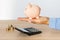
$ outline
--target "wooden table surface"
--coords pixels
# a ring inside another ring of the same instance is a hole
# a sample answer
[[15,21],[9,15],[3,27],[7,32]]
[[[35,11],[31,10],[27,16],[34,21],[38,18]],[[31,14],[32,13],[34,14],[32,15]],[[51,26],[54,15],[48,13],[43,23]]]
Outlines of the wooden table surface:
[[[60,30],[57,30],[49,28],[48,25],[40,24],[35,24],[22,21],[12,20],[0,20],[0,40],[60,40]],[[31,36],[29,36],[20,32],[16,31],[18,30],[10,31],[6,31],[6,27],[7,29],[8,25],[11,25],[12,23],[14,27],[24,28],[27,27],[33,27],[38,29],[42,31],[42,33],[40,34],[35,35]]]

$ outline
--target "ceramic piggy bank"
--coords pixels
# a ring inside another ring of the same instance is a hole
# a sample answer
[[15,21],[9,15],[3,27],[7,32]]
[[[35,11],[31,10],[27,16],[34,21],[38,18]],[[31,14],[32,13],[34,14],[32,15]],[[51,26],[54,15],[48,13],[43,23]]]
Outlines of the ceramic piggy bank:
[[41,8],[40,7],[36,5],[28,4],[25,9],[24,12],[27,17],[29,17],[29,19],[35,18],[39,18]]

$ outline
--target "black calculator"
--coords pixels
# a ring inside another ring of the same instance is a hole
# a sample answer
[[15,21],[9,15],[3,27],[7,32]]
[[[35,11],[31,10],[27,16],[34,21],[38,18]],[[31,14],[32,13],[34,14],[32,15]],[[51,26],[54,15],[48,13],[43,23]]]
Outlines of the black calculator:
[[33,35],[42,33],[42,31],[32,27],[28,28],[14,28],[17,30],[25,34],[29,35]]

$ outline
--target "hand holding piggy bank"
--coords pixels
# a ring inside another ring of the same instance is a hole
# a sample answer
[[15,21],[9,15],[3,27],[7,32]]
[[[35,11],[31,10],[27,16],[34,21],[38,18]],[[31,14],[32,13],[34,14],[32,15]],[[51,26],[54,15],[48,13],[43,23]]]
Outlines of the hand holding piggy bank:
[[29,19],[35,18],[39,18],[39,16],[41,8],[40,7],[36,5],[28,4],[27,7],[26,7],[24,12],[27,17],[29,17]]
[[20,17],[17,19],[23,21],[27,21],[33,23],[46,24],[48,24],[49,18],[47,17],[39,16],[40,14],[41,8],[39,6],[35,5],[33,5],[29,3],[25,9],[24,12],[27,17],[22,18]]

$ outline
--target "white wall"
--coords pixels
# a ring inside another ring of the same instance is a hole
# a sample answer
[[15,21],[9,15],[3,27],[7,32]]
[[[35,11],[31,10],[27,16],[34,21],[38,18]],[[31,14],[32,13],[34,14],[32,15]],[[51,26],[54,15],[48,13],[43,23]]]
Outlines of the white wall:
[[29,3],[36,4],[40,6],[42,10],[41,11],[41,16],[56,17],[60,17],[60,0],[0,0],[0,21],[2,19],[6,20],[4,19],[15,19],[19,17],[25,17],[24,13],[24,9],[27,4]]
[[14,19],[14,15],[16,14],[16,0],[0,0],[0,20],[3,20]]

